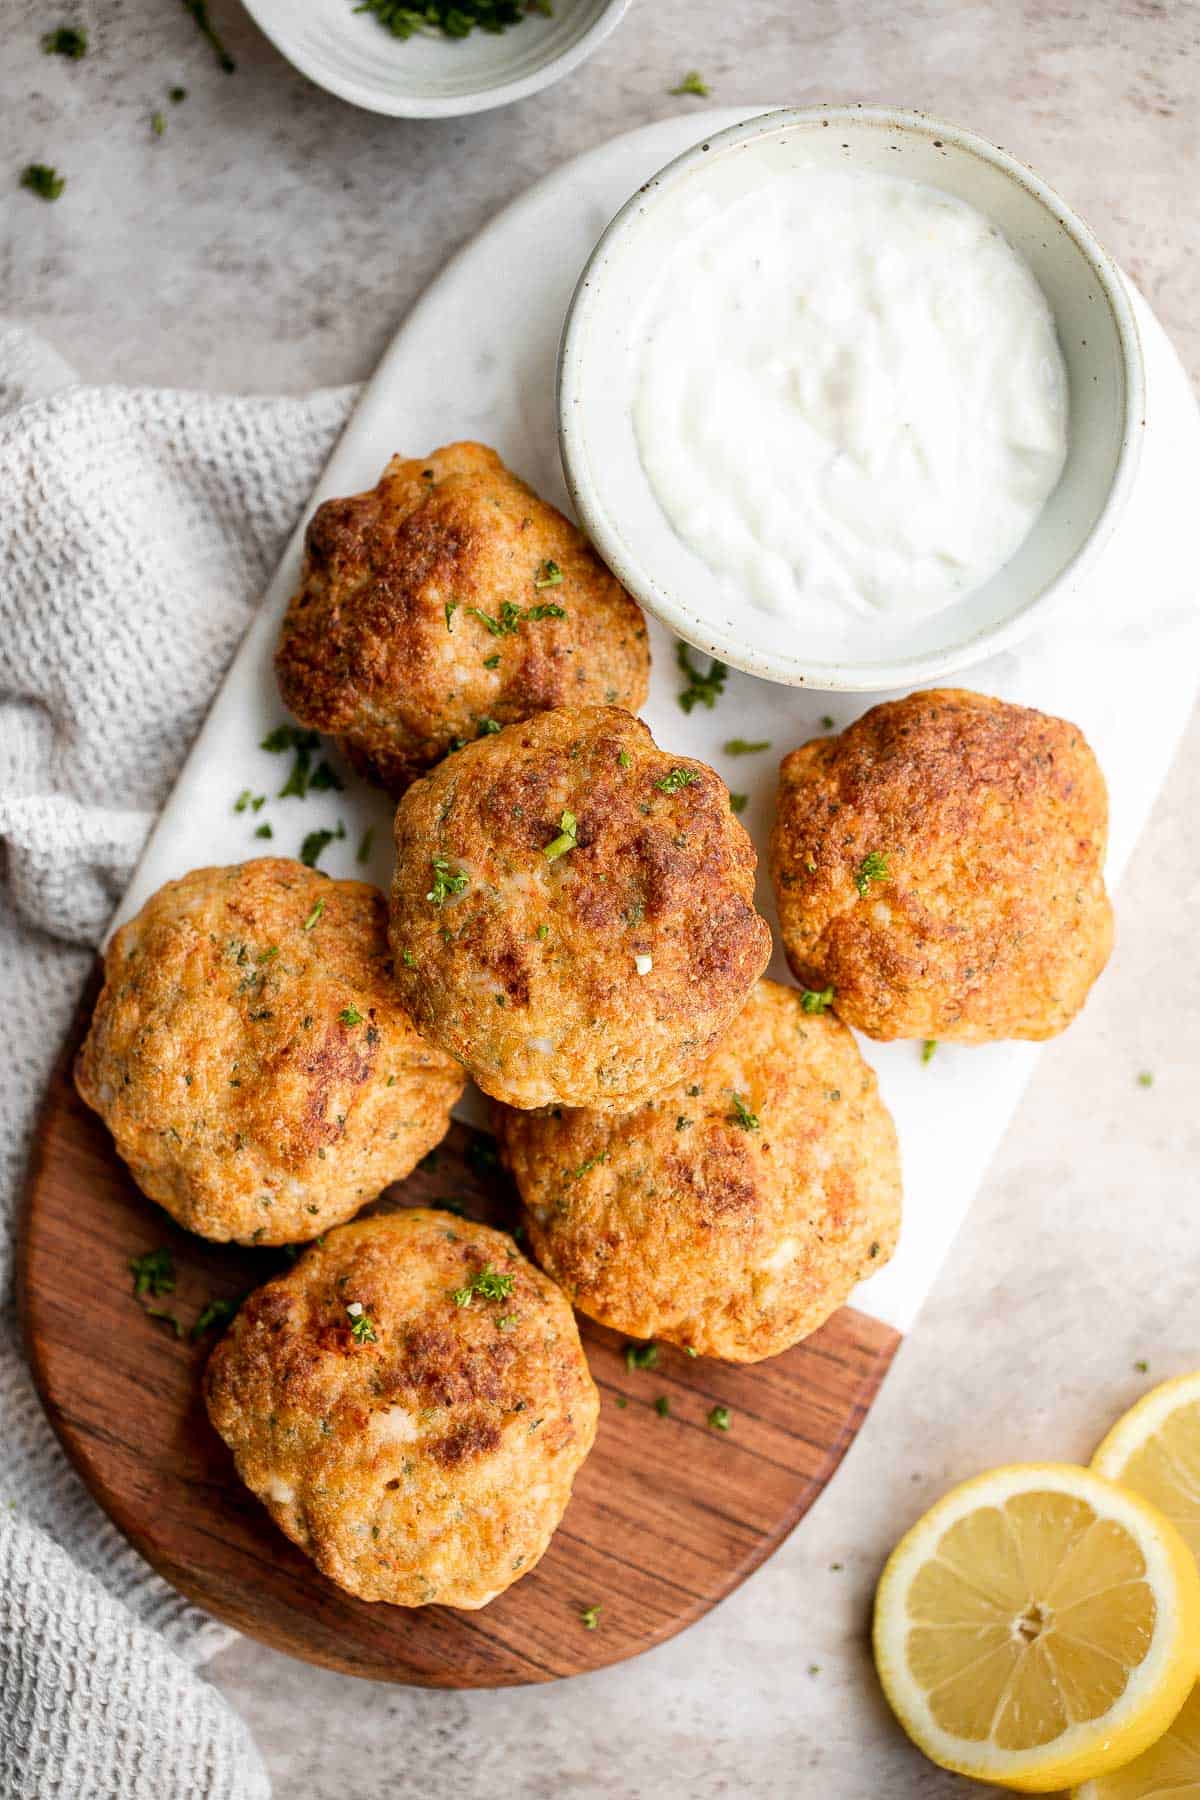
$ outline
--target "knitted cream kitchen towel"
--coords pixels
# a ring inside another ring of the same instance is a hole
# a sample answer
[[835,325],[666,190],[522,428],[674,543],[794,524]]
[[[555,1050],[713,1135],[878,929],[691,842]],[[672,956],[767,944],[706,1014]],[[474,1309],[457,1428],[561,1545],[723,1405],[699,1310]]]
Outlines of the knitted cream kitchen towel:
[[[8,1566],[24,1576],[17,1604],[38,1613],[30,1582],[73,1579],[83,1593],[112,1596],[108,1625],[124,1615],[157,1631],[136,1639],[143,1650],[158,1641],[195,1663],[230,1637],[161,1582],[99,1513],[65,1462],[42,1416],[17,1345],[11,1291],[13,1215],[36,1106],[101,933],[229,659],[354,399],[349,389],[295,399],[245,399],[76,385],[67,366],[27,331],[0,326],[0,988],[7,1008],[0,1082],[0,1504],[11,1509],[7,1527],[28,1537]],[[81,1669],[70,1721],[104,1710],[104,1688],[93,1645],[80,1642]],[[112,1700],[129,1729],[147,1683],[135,1682]],[[46,1783],[39,1796],[109,1796],[109,1789]],[[0,1757],[0,1796],[33,1793]],[[0,1580],[0,1625],[10,1628],[14,1592]],[[156,1800],[209,1790],[159,1783]],[[69,1271],[64,1271],[63,1330],[70,1330]],[[114,1797],[150,1791],[127,1784],[110,1789]],[[36,1683],[39,1670],[31,1664],[18,1678]],[[195,1684],[202,1703],[212,1706],[211,1691]],[[46,1539],[65,1555],[42,1555]]]

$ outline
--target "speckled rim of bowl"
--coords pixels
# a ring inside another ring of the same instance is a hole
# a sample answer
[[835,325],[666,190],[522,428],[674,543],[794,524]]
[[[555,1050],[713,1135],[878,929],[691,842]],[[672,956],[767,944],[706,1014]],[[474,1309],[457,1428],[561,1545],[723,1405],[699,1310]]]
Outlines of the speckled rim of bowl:
[[[969,130],[922,111],[860,105],[831,105],[805,108],[774,108],[700,139],[631,195],[604,231],[582,271],[564,319],[557,364],[557,403],[559,448],[567,490],[581,526],[620,581],[649,612],[686,642],[731,666],[776,683],[828,691],[871,692],[937,679],[1012,647],[1072,591],[1105,546],[1128,499],[1136,474],[1145,419],[1145,375],[1141,343],[1131,301],[1118,267],[1080,217],[1026,164]],[[811,671],[783,669],[692,616],[644,569],[632,561],[627,543],[610,525],[591,488],[577,387],[590,298],[624,239],[643,216],[646,193],[684,181],[702,159],[785,126],[816,127],[865,124],[898,133],[909,132],[940,140],[993,165],[1038,200],[1090,265],[1109,311],[1120,348],[1125,390],[1120,450],[1106,500],[1084,540],[1056,575],[1005,619],[946,649],[879,662],[817,662]]]
[[521,78],[453,95],[422,95],[390,87],[385,77],[376,86],[350,80],[325,66],[280,22],[274,0],[242,0],[247,12],[279,52],[314,84],[357,107],[386,116],[417,119],[457,117],[502,107],[530,96],[568,75],[596,51],[624,16],[632,0],[611,0],[575,41]]

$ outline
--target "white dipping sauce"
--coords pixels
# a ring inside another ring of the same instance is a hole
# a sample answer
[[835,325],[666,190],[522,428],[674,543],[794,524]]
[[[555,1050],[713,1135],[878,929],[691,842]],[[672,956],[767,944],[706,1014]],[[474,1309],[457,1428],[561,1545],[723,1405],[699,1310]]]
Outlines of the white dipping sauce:
[[731,601],[742,596],[799,624],[880,611],[913,617],[934,612],[986,582],[1018,549],[1059,477],[1066,452],[1067,377],[1050,309],[1028,265],[977,210],[927,185],[886,175],[810,171],[754,177],[747,192],[730,207],[709,202],[665,265],[640,317],[634,419],[640,457],[656,499],[679,535],[720,577]]

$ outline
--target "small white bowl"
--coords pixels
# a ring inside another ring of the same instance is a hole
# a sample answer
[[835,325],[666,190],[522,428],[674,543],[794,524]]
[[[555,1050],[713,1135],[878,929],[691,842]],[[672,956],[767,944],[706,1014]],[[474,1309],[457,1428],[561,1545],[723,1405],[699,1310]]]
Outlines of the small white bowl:
[[396,117],[448,117],[487,110],[525,98],[569,73],[590,55],[619,22],[630,0],[555,0],[551,17],[535,12],[498,35],[475,30],[462,40],[422,32],[403,40],[394,37],[370,14],[356,11],[354,0],[243,0],[259,27],[289,61],[315,83],[358,107]]
[[[581,524],[618,577],[642,604],[680,637],[729,664],[776,682],[852,692],[893,688],[944,676],[1014,643],[1078,585],[1108,537],[1130,491],[1140,448],[1144,408],[1143,358],[1129,296],[1116,266],[1080,219],[1030,169],[969,131],[913,112],[858,106],[775,111],[711,136],[667,166],[630,199],[605,231],[585,268],[568,311],[558,359],[559,445],[568,489]],[[932,616],[847,622],[845,634],[825,643],[749,603],[732,604],[709,567],[674,533],[641,468],[633,422],[641,301],[685,224],[696,194],[717,194],[735,172],[731,158],[762,156],[771,169],[857,169],[911,177],[957,196],[990,218],[1029,263],[1052,309],[1070,383],[1069,446],[1062,476],[1024,543],[991,581]]]

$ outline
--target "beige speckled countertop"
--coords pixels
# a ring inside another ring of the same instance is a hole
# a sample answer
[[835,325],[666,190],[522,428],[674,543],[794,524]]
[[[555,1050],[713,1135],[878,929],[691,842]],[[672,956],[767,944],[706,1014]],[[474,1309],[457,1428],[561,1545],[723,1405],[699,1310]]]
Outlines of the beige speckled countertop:
[[[1200,362],[1195,286],[1200,205],[1200,6],[1193,0],[744,0],[637,0],[616,36],[572,79],[521,106],[463,121],[403,124],[355,112],[291,72],[232,0],[211,0],[239,61],[233,77],[217,71],[181,8],[158,0],[79,0],[94,50],[78,67],[40,56],[36,42],[59,13],[31,0],[8,0],[0,77],[0,309],[35,321],[87,378],[249,390],[300,389],[367,376],[404,311],[449,252],[544,169],[611,134],[687,104],[666,94],[686,68],[701,68],[720,103],[885,100],[959,118],[1023,156],[1066,193],[1141,285],[1196,375]],[[935,1800],[971,1789],[930,1769],[888,1722],[864,1643],[869,1597],[883,1554],[915,1514],[951,1482],[993,1462],[1033,1456],[1080,1457],[1145,1383],[1137,1359],[1157,1378],[1200,1363],[1196,1173],[1200,1155],[1200,971],[1193,907],[1200,908],[1200,732],[1194,725],[1118,898],[1118,952],[1083,1019],[1048,1051],[968,1223],[839,1478],[785,1548],[713,1616],[641,1661],[553,1688],[460,1695],[377,1687],[319,1672],[246,1642],[218,1659],[212,1675],[258,1734],[281,1800],[584,1796]],[[69,179],[62,202],[46,207],[10,186],[29,160],[54,162]],[[189,90],[157,139],[148,120],[175,83]]]

